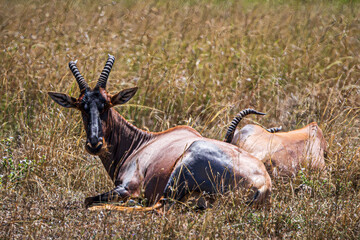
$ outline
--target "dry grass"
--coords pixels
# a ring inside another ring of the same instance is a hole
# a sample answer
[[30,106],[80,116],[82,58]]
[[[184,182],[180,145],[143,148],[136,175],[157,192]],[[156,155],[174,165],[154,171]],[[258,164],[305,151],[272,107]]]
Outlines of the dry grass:
[[[0,238],[84,238],[182,238],[186,239],[211,238],[341,238],[358,239],[360,235],[360,123],[359,119],[360,109],[360,9],[358,3],[290,1],[260,1],[253,3],[246,1],[180,1],[155,1],[147,3],[128,1],[56,1],[1,1],[0,18],[1,41],[0,136],[1,143],[0,186]],[[79,59],[78,68],[92,85],[97,79],[109,53],[113,54],[117,59],[109,80],[108,88],[111,93],[136,85],[141,89],[129,104],[116,108],[124,117],[140,128],[158,131],[180,124],[191,125],[207,137],[222,139],[227,125],[235,114],[248,106],[269,114],[263,118],[247,118],[267,126],[282,126],[287,130],[298,128],[312,121],[317,121],[323,130],[329,145],[328,171],[321,176],[305,171],[290,181],[274,180],[271,211],[257,211],[249,208],[234,194],[221,198],[214,208],[201,212],[191,211],[180,205],[173,207],[164,215],[152,213],[89,212],[81,206],[85,197],[104,192],[113,187],[99,159],[84,153],[84,133],[78,112],[58,107],[47,96],[46,91],[59,91],[78,96],[78,88],[67,66],[70,60]],[[313,188],[312,194],[295,194],[294,190],[300,183],[306,183]]]

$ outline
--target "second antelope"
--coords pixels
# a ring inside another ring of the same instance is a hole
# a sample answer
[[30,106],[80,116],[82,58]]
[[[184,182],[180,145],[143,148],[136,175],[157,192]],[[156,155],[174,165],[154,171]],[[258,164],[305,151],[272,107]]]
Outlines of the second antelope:
[[[69,66],[79,85],[81,92],[79,98],[74,98],[62,93],[49,92],[50,97],[57,103],[64,107],[80,110],[87,136],[85,148],[90,154],[98,155],[115,186],[113,190],[97,196],[86,198],[85,203],[87,207],[97,203],[125,200],[140,197],[142,192],[149,205],[156,204],[152,207],[140,209],[149,210],[162,205],[158,202],[162,198],[170,198],[181,201],[191,193],[201,193],[205,192],[209,194],[224,193],[229,190],[238,188],[246,191],[250,194],[249,201],[257,205],[269,200],[271,188],[271,180],[263,163],[246,152],[237,147],[227,143],[202,137],[197,131],[187,126],[178,126],[163,132],[149,132],[138,129],[127,121],[112,107],[129,101],[137,91],[137,87],[123,90],[114,95],[110,95],[106,90],[107,79],[115,60],[110,54],[108,60],[95,87],[91,89],[85,81],[76,66],[76,62],[70,62]],[[113,207],[112,209],[124,210],[129,208]]]
[[233,120],[226,134],[224,141],[236,145],[245,150],[262,161],[263,161],[269,172],[274,176],[295,176],[301,167],[313,169],[323,169],[325,166],[324,156],[326,152],[326,142],[323,136],[323,132],[315,122],[311,123],[300,129],[287,132],[276,132],[282,129],[280,128],[265,129],[260,126],[251,124],[246,125],[241,130],[235,129],[244,116],[251,114],[265,115],[252,109],[247,109],[240,112]]

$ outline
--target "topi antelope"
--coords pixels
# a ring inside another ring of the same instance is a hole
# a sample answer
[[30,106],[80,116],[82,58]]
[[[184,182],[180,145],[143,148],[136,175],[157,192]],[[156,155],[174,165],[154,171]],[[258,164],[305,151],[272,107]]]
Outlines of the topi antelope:
[[283,132],[279,133],[281,127],[277,128],[265,129],[257,125],[249,124],[239,130],[235,129],[243,117],[249,114],[265,115],[252,109],[247,109],[240,112],[233,120],[226,134],[224,141],[238,146],[262,161],[273,176],[295,176],[302,166],[312,169],[323,169],[325,166],[324,156],[326,153],[326,143],[322,131],[315,122],[311,123],[300,129],[288,132]]
[[[137,91],[137,87],[126,89],[114,95],[110,95],[106,90],[107,80],[115,60],[110,54],[95,88],[91,89],[85,81],[78,69],[75,62],[70,61],[69,66],[80,88],[80,95],[77,99],[62,93],[49,92],[50,97],[57,103],[66,108],[74,108],[80,110],[87,136],[85,148],[91,154],[99,156],[105,168],[115,185],[115,189],[100,195],[86,198],[84,206],[89,207],[97,203],[105,203],[111,201],[124,201],[130,198],[136,198],[144,196],[152,207],[143,208],[139,210],[150,210],[158,207],[168,198],[180,201],[185,199],[192,193],[222,194],[231,189],[237,188],[247,192],[250,202],[259,205],[269,201],[271,189],[271,180],[263,163],[238,147],[224,142],[202,137],[199,133],[189,126],[178,126],[162,132],[148,132],[137,128],[124,119],[113,107],[125,103],[131,99]],[[92,209],[99,209],[103,206],[111,209],[128,210],[129,208],[105,204],[101,206],[93,206]]]

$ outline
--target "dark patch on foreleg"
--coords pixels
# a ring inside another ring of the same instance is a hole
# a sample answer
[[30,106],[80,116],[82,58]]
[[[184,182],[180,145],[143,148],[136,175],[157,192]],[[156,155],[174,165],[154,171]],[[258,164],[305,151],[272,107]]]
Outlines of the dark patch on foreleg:
[[89,197],[85,199],[85,207],[87,208],[94,204],[107,202],[114,201],[127,200],[130,196],[130,194],[126,188],[126,187],[119,185],[121,186],[118,186],[114,189],[108,192],[93,197]]

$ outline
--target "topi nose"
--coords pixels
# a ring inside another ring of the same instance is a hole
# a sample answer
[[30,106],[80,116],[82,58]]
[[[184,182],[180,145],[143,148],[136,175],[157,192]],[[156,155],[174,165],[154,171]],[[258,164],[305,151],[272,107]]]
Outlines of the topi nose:
[[102,144],[103,139],[104,138],[100,137],[93,136],[88,139],[88,143],[90,143],[91,147],[95,148],[99,146],[101,144]]

